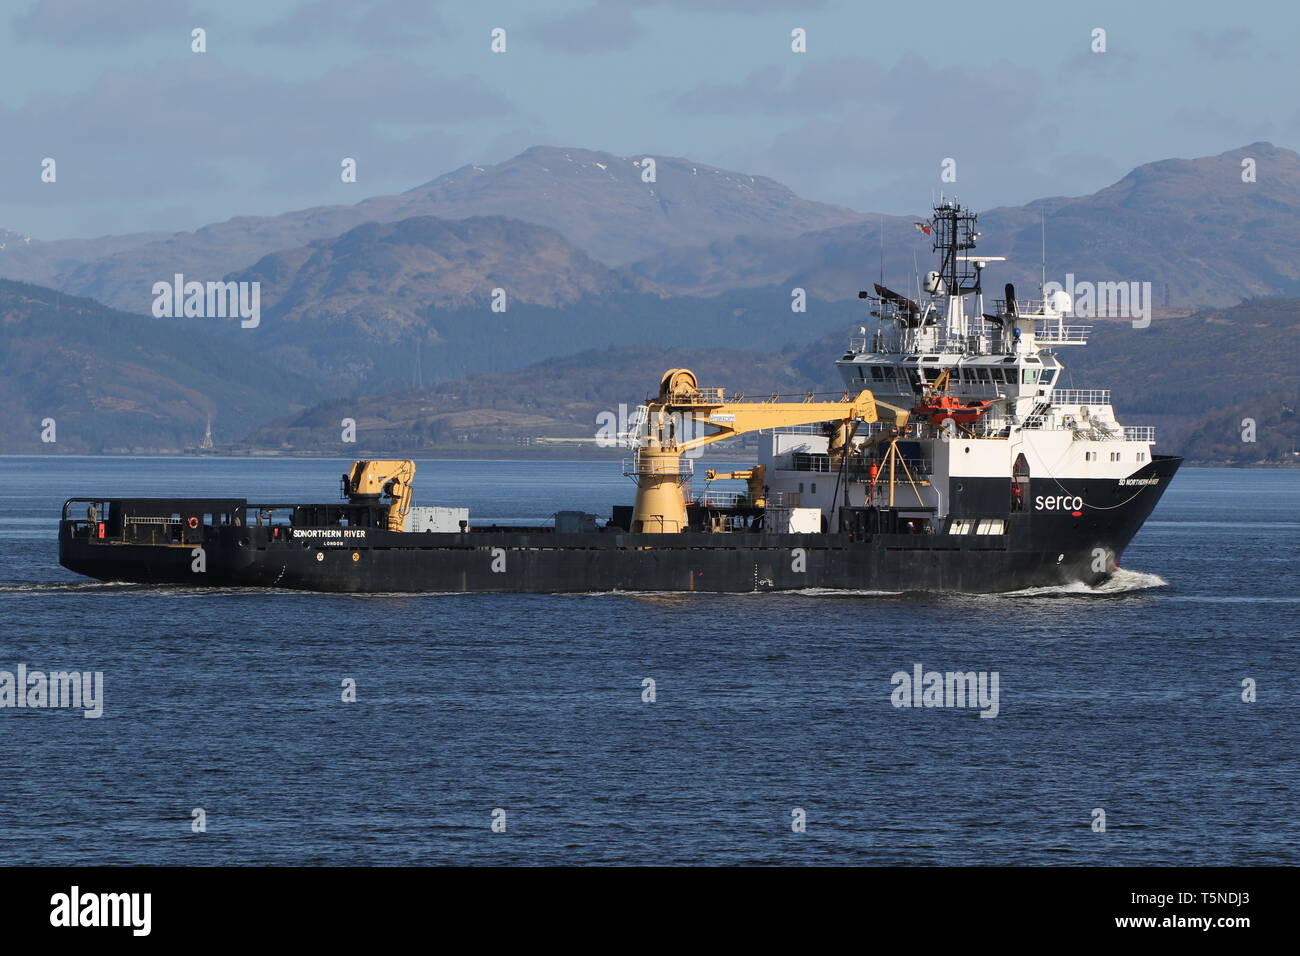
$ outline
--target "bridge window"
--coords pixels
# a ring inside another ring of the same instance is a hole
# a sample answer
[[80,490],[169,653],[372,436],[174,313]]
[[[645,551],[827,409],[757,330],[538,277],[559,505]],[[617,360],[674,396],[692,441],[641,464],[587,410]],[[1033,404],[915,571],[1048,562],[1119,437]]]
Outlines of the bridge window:
[[1005,527],[1005,523],[1004,519],[991,518],[987,519],[979,519],[976,529],[976,534],[989,535],[999,535],[1004,533]]
[[1022,384],[1037,384],[1039,377],[1040,369],[1027,368],[1022,370]]

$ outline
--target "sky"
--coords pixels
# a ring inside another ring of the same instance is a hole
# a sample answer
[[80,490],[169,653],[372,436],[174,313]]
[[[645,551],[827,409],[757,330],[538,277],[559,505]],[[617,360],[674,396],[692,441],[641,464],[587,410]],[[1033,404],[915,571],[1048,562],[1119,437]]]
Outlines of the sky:
[[[238,215],[268,214],[404,191],[468,163],[497,163],[535,144],[596,149],[626,156],[665,155],[774,178],[802,196],[867,212],[913,215],[939,188],[977,209],[1097,191],[1146,161],[1216,154],[1263,139],[1293,149],[1300,145],[1300,4],[1290,0],[1140,0],[1072,2],[813,0],[522,0],[0,0],[0,228],[43,239],[195,228]],[[357,182],[341,182],[341,162],[356,159]],[[941,181],[944,159],[955,160],[956,183]],[[495,29],[505,30],[505,52],[491,50]],[[205,31],[206,51],[192,50],[195,28]],[[45,159],[54,159],[54,182],[41,181]],[[805,52],[792,50],[794,30],[804,31]],[[1105,52],[1094,52],[1096,30],[1104,30]]]

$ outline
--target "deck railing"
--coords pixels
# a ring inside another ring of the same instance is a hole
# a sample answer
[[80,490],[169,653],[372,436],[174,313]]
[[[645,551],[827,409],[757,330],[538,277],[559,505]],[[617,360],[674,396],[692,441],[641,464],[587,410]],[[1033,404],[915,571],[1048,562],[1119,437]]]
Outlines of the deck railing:
[[694,460],[684,457],[643,457],[639,455],[631,459],[623,459],[623,474],[628,477],[647,476],[674,476],[690,478],[694,473]]

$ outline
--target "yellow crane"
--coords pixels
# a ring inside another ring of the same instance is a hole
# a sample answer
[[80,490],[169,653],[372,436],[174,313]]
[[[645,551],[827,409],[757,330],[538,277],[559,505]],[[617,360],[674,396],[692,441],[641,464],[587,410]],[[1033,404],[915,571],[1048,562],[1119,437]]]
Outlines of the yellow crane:
[[[822,422],[841,423],[831,444],[832,455],[846,453],[854,421],[878,422],[878,405],[891,411],[898,430],[906,426],[909,412],[877,401],[867,389],[836,402],[795,402],[763,401],[727,401],[724,388],[701,388],[693,372],[686,369],[669,369],[662,378],[657,399],[647,404],[646,433],[630,474],[636,478],[638,487],[630,530],[635,533],[674,533],[688,529],[685,499],[681,488],[692,472],[683,455],[693,449],[758,430]],[[677,438],[677,428],[688,421],[716,429],[711,433],[683,440]]]
[[402,531],[413,500],[413,479],[416,468],[412,460],[359,460],[353,462],[349,472],[343,476],[343,490],[350,503],[383,503],[387,497],[386,526],[389,531]]
[[742,480],[747,482],[747,494],[748,504],[754,507],[761,508],[766,506],[765,489],[766,466],[757,463],[749,469],[737,470],[730,472],[720,472],[710,469],[705,472],[705,483],[717,480]]

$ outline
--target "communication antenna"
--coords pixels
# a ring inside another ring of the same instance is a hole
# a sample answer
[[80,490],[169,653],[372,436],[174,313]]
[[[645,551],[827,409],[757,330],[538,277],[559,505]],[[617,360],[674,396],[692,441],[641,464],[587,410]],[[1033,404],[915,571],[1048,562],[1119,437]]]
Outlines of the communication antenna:
[[885,253],[884,232],[885,223],[883,213],[880,218],[880,284],[884,286],[884,257]]
[[1043,209],[1040,206],[1040,226],[1041,248],[1040,253],[1041,271],[1040,292],[1044,292],[1046,283],[1045,272],[1045,218]]

